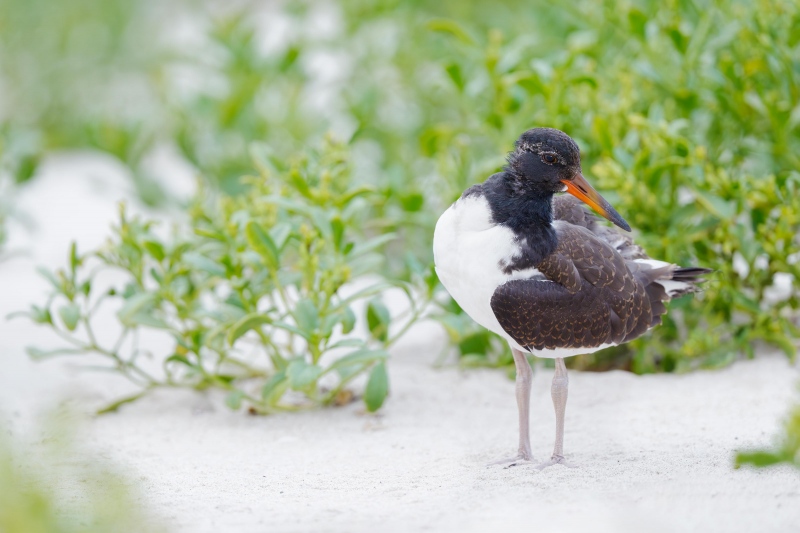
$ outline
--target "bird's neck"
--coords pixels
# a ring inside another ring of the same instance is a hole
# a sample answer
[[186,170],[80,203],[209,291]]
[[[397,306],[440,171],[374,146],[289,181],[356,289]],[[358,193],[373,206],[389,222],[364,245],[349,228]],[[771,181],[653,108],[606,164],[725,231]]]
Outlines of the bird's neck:
[[506,175],[504,180],[500,180],[487,191],[487,199],[490,205],[494,222],[509,228],[513,231],[521,248],[522,256],[512,261],[511,270],[516,270],[534,267],[557,248],[558,240],[553,225],[552,192],[530,190],[519,186],[519,182],[512,176]]

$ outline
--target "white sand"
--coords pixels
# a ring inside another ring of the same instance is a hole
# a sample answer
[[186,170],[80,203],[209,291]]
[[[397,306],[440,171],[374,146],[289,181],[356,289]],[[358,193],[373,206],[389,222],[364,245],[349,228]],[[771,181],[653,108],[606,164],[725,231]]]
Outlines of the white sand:
[[[256,418],[227,410],[218,397],[166,390],[124,408],[118,413],[88,420],[82,430],[83,446],[122,470],[138,486],[142,501],[175,532],[365,531],[493,531],[559,532],[572,531],[626,531],[779,532],[800,531],[800,471],[787,468],[732,470],[733,450],[770,444],[790,403],[799,374],[782,355],[766,354],[721,371],[676,375],[637,376],[621,372],[598,374],[571,372],[565,443],[567,456],[581,468],[552,467],[540,473],[531,467],[487,468],[485,462],[513,453],[516,443],[516,413],[513,382],[497,371],[433,369],[430,364],[442,346],[442,334],[434,324],[422,324],[394,351],[390,368],[392,394],[380,416],[363,415],[358,403],[344,408]],[[124,179],[98,193],[88,186],[85,175],[114,173],[105,165],[88,170],[85,162],[61,161],[24,193],[18,204],[41,226],[31,238],[16,230],[13,247],[29,249],[31,255],[0,264],[0,316],[42,300],[46,284],[33,273],[33,265],[62,266],[70,237],[89,247],[101,242],[124,189]],[[118,377],[77,371],[68,361],[30,363],[22,351],[26,345],[55,346],[55,340],[24,320],[0,323],[0,348],[5,370],[0,376],[0,416],[11,434],[23,434],[37,414],[65,400],[85,412],[129,390]],[[549,396],[550,371],[536,371],[532,402],[532,444],[537,459],[547,459],[552,445],[554,418]]]

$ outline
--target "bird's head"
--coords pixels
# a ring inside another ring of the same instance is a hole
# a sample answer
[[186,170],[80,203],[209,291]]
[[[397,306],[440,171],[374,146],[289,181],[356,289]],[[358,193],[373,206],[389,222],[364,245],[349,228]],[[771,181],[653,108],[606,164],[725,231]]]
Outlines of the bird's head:
[[534,128],[523,133],[515,143],[515,150],[508,155],[508,169],[515,179],[514,186],[523,194],[530,192],[544,194],[552,194],[562,192],[568,192],[586,203],[601,215],[626,231],[631,231],[630,226],[602,196],[590,186],[582,174],[579,148],[574,140],[560,130],[549,128]]

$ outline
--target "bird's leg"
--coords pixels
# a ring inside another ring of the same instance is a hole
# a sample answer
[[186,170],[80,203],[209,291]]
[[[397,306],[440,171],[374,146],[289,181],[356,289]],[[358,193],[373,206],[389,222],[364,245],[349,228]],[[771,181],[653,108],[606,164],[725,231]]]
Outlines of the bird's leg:
[[548,466],[556,464],[561,464],[567,466],[573,466],[566,463],[563,453],[563,440],[565,411],[568,394],[568,376],[566,366],[563,358],[555,358],[555,373],[552,381],[551,390],[551,395],[555,409],[556,419],[556,432],[554,450],[550,460],[537,466],[540,470]]
[[517,372],[516,381],[516,399],[518,408],[519,426],[519,443],[518,454],[521,459],[527,460],[531,460],[532,456],[530,443],[529,422],[530,401],[532,377],[532,370],[528,361],[524,353],[513,348],[512,350]]
[[519,423],[519,443],[518,454],[514,457],[503,459],[489,464],[491,465],[502,464],[506,464],[510,467],[524,462],[528,462],[532,460],[529,430],[529,416],[530,400],[532,377],[532,370],[524,353],[516,349],[512,348],[512,353],[514,358],[516,369],[516,397],[518,409]]

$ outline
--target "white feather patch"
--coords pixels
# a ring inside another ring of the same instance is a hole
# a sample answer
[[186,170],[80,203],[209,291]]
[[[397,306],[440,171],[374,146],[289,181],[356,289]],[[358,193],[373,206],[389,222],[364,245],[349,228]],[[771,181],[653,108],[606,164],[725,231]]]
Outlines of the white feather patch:
[[691,288],[690,284],[685,282],[672,280],[656,280],[656,284],[657,283],[662,286],[670,297],[674,297],[685,292],[686,290]]
[[652,259],[636,259],[635,262],[640,263],[646,264],[650,266],[655,269],[664,267],[670,265],[670,263],[658,260]]

